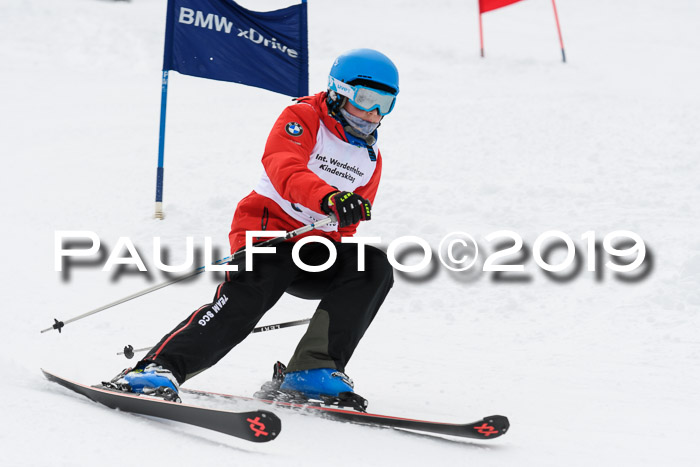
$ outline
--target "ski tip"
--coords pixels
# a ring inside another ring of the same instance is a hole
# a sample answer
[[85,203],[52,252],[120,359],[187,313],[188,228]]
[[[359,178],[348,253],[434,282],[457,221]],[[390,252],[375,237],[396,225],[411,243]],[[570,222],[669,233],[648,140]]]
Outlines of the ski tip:
[[476,431],[477,437],[481,439],[493,439],[506,434],[509,429],[510,425],[508,418],[506,416],[498,415],[493,415],[491,416],[485,417],[479,422],[470,425],[469,428]]
[[246,437],[247,440],[254,442],[265,442],[273,440],[278,436],[281,430],[281,421],[279,417],[270,411],[261,410],[245,413],[247,423],[250,431]]

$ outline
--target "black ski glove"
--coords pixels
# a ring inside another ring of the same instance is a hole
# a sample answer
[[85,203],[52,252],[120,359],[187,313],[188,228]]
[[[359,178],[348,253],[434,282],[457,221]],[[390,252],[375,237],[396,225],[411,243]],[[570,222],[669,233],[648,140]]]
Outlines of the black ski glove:
[[371,219],[371,203],[367,200],[360,196],[351,192],[341,191],[328,194],[324,197],[321,203],[321,208],[324,213],[330,214],[334,214],[338,221],[340,227],[344,227],[355,224],[359,222]]

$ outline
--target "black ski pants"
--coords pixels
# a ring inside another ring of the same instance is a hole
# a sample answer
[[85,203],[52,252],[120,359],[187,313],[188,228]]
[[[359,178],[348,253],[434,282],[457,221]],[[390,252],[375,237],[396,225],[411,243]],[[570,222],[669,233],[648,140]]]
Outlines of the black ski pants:
[[[370,246],[365,246],[365,271],[358,271],[358,245],[333,242],[337,252],[337,258],[331,267],[322,272],[307,272],[297,266],[292,259],[292,243],[286,242],[276,246],[276,253],[258,253],[254,255],[252,271],[245,271],[244,259],[238,264],[239,271],[227,273],[227,280],[218,286],[213,302],[202,306],[163,337],[141,362],[155,362],[171,370],[180,383],[214,365],[234,347],[249,335],[262,317],[285,292],[301,298],[320,301],[307,330],[298,345],[288,365],[288,372],[316,368],[333,368],[343,371],[360,340],[369,326],[393,284],[393,270],[383,251]],[[318,243],[310,243],[300,248],[300,259],[307,265],[322,265],[329,257],[328,247]]]

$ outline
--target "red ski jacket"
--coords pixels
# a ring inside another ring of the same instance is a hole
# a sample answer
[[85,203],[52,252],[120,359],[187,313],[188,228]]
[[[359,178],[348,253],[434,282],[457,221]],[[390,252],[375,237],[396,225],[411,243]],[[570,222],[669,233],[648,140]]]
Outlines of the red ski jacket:
[[[374,203],[381,174],[382,159],[376,144],[372,147],[377,157],[374,162],[370,156],[367,148],[349,143],[341,124],[327,113],[326,92],[298,99],[297,103],[286,108],[275,123],[268,138],[262,160],[264,171],[255,189],[238,204],[233,218],[229,239],[232,253],[245,245],[245,232],[251,230],[267,230],[290,231],[328,216],[321,211],[321,201],[328,194],[335,191],[352,191]],[[357,225],[340,228],[335,224],[329,224],[307,234],[296,237],[292,242],[308,235],[319,235],[337,241],[342,237],[355,235]]]

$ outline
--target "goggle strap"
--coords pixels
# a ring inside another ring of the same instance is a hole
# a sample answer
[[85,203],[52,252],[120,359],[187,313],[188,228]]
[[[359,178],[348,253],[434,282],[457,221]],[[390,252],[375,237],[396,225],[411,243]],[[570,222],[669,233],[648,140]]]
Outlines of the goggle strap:
[[354,87],[343,82],[331,76],[330,79],[332,85],[331,88],[335,90],[339,94],[343,96],[347,97],[352,100],[355,96],[355,91],[356,91]]

